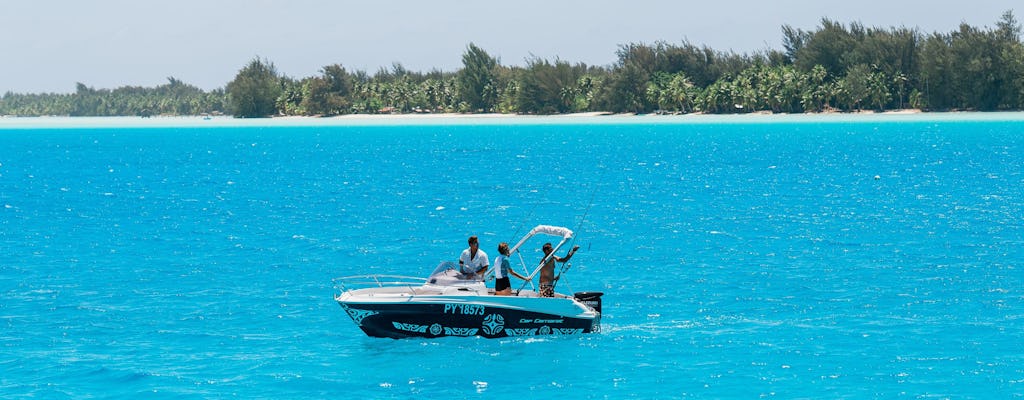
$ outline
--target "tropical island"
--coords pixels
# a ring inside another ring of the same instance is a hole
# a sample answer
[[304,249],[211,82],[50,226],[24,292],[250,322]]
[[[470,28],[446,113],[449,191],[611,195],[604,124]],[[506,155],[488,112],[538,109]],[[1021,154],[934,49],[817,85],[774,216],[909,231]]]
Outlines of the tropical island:
[[913,27],[868,28],[857,22],[846,24],[826,18],[811,32],[783,25],[783,49],[742,55],[687,43],[621,44],[614,65],[593,66],[561,60],[529,59],[524,66],[507,66],[471,42],[462,56],[463,67],[456,71],[412,72],[396,63],[371,75],[364,71],[348,71],[341,63],[323,66],[319,75],[297,79],[280,74],[271,61],[257,57],[244,66],[224,88],[205,91],[171,77],[166,84],[151,88],[131,86],[98,90],[79,82],[74,93],[19,94],[9,92],[0,97],[0,116],[79,116],[232,115],[236,117],[307,116],[326,117],[353,114],[483,113],[539,115],[582,113],[686,114],[793,113],[880,111],[911,109],[930,111],[1024,111],[1024,47],[1021,40],[1022,28],[1011,11],[1006,11],[993,27],[975,27],[962,23],[955,32],[926,34]]

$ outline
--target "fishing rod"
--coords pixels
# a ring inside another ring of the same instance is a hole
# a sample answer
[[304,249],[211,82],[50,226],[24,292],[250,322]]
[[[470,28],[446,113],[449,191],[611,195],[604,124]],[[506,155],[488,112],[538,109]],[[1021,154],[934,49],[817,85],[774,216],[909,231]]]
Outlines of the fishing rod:
[[[586,209],[579,223],[577,224],[575,232],[579,232],[579,231],[586,219],[594,203],[594,199],[596,195],[596,184],[594,189],[592,192],[590,200]],[[558,282],[562,274],[570,269],[572,265],[568,260],[564,260],[558,274],[556,275],[552,284],[552,289],[554,289]],[[579,235],[574,235],[570,245],[572,247],[570,251],[570,257],[575,254],[579,247],[574,244]]]
[[[594,203],[594,199],[596,195],[596,185],[592,192],[590,200],[588,206],[583,215],[580,222],[576,227],[575,232],[578,232],[585,221]],[[578,237],[578,235],[574,235],[573,239],[570,245],[573,245]]]

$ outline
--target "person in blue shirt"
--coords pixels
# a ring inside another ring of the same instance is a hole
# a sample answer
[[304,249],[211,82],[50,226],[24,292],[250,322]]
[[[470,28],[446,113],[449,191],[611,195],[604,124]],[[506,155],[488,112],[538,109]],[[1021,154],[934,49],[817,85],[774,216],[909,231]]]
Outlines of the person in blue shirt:
[[512,269],[508,258],[510,254],[510,250],[507,243],[503,242],[498,245],[499,256],[495,257],[495,267],[494,271],[495,275],[495,295],[503,296],[512,295],[511,287],[509,277],[511,275],[523,280],[527,280],[527,278],[519,274]]

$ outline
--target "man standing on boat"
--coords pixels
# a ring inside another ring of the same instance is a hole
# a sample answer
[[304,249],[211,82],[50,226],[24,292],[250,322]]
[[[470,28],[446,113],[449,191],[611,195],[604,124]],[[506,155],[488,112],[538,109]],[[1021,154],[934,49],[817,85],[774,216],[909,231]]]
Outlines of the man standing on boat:
[[576,251],[578,250],[579,246],[575,246],[567,253],[565,257],[559,257],[552,254],[553,248],[552,243],[545,243],[543,246],[544,257],[541,261],[545,263],[540,272],[539,294],[543,297],[554,297],[554,279],[555,281],[554,271],[556,262],[564,263],[569,261]]
[[468,240],[469,247],[463,251],[459,259],[460,268],[462,273],[472,278],[481,280],[489,267],[489,260],[487,255],[484,251],[479,249],[479,245],[477,236],[470,236]]

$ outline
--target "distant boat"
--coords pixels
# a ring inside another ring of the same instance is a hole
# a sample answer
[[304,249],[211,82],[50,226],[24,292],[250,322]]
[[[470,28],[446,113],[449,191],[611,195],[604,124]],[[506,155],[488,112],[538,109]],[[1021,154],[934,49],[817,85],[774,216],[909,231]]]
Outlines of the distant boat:
[[[557,293],[552,297],[542,297],[532,290],[519,290],[508,296],[495,296],[493,289],[486,287],[484,281],[462,274],[454,262],[442,262],[427,278],[381,275],[363,275],[335,279],[342,291],[334,298],[358,326],[369,336],[390,338],[460,336],[502,337],[590,333],[600,331],[601,301],[602,292],[579,292],[571,296]],[[563,227],[540,225],[529,232],[509,251],[512,256],[531,238],[539,234],[558,236],[562,239],[550,254],[554,255],[573,235],[572,231]],[[541,262],[527,278],[533,279],[545,262]]]

